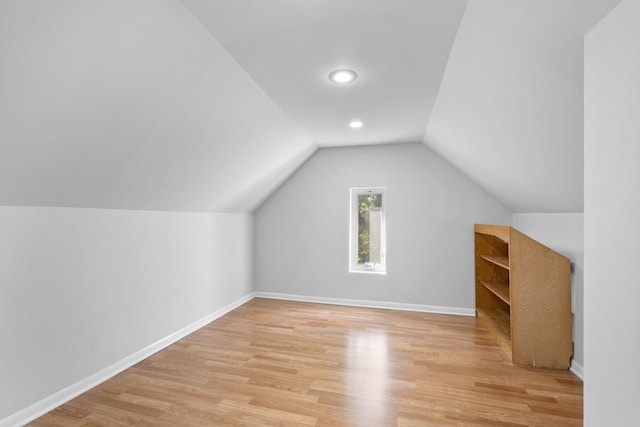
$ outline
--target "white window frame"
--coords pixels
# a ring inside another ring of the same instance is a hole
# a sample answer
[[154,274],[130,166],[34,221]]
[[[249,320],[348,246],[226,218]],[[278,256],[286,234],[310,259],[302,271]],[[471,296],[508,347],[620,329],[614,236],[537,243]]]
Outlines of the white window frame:
[[[352,187],[350,190],[350,206],[349,229],[349,273],[387,274],[386,265],[386,207],[388,202],[387,197],[387,191],[386,187]],[[381,248],[381,262],[373,264],[358,264],[358,196],[369,193],[382,194],[380,242]]]

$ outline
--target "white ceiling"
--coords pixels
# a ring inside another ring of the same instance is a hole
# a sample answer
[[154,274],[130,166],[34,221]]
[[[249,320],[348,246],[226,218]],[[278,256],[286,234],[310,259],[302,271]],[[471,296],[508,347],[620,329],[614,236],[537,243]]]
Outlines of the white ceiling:
[[0,2],[0,199],[0,204],[192,211],[250,212],[316,149],[308,135],[268,97],[180,2],[168,0],[51,0],[32,1],[16,0]]
[[[582,35],[620,0],[354,0],[338,2],[307,0],[0,0],[0,205],[70,206],[105,208],[193,211],[251,212],[320,146],[422,141],[517,212],[582,212]],[[360,75],[354,84],[340,87],[327,81],[328,72],[341,66],[355,69]],[[352,130],[346,124],[356,118],[366,123],[362,129]]]
[[[420,141],[425,133],[426,123],[433,107],[452,44],[467,0],[359,0],[337,1],[315,0],[244,0],[238,1],[182,0],[238,63],[292,119],[302,127],[319,146],[327,146]],[[337,85],[326,78],[333,69],[351,68],[359,74],[358,79],[350,85]],[[347,125],[353,118],[363,121],[364,127],[355,131]]]
[[582,30],[564,12],[570,2],[551,7],[548,2],[519,2],[498,0],[470,1],[458,33],[441,87],[436,108],[431,116],[424,141],[514,210],[521,212],[555,211],[582,212],[583,187],[583,101]]

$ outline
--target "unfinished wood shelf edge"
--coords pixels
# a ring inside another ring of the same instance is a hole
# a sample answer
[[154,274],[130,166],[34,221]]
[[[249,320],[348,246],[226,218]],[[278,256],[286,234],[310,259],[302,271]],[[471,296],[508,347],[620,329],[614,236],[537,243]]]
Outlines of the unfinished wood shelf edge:
[[498,337],[501,345],[507,349],[514,364],[529,366],[568,369],[573,351],[570,276],[570,260],[510,226],[475,224],[476,313]]

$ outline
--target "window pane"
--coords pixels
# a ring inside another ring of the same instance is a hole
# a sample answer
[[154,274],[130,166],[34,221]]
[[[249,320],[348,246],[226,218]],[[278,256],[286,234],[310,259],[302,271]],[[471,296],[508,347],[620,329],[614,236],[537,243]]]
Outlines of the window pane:
[[382,201],[382,194],[377,194],[370,193],[358,195],[358,264],[363,264],[367,263],[378,264],[381,262],[381,253]]

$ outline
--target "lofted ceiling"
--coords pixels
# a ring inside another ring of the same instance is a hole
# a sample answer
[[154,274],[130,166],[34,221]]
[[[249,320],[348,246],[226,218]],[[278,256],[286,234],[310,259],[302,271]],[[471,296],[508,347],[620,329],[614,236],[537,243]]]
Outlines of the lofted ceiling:
[[[314,0],[1,0],[0,5],[0,205],[55,206],[182,211],[251,212],[319,147],[422,141],[516,212],[582,212],[582,42],[584,33],[620,0],[354,0],[338,2]],[[330,70],[347,67],[356,70],[360,77],[350,85],[337,85],[327,80]],[[364,122],[362,129],[350,129],[348,123],[356,118]]]
[[470,0],[461,23],[440,88],[437,104],[429,120],[424,142],[513,210],[517,212],[583,212],[583,35],[615,1],[541,0],[534,1]]
[[239,212],[252,211],[317,148],[309,136],[248,75],[181,2],[170,0],[9,0],[0,3],[0,204],[157,210]]
[[[433,108],[452,44],[467,0],[365,0],[331,1],[253,0],[231,1],[183,0],[211,33],[241,66],[295,122],[302,126],[314,141],[321,146],[408,142],[415,142],[422,139],[428,118]],[[337,85],[326,78],[333,69],[351,68],[360,75],[351,85]],[[365,125],[355,132],[347,125],[354,119],[360,119]]]

